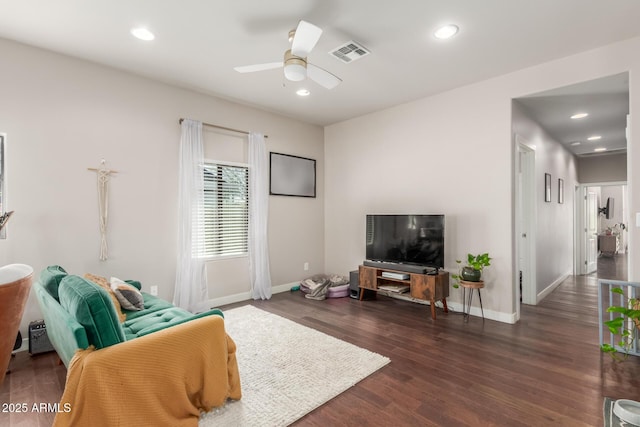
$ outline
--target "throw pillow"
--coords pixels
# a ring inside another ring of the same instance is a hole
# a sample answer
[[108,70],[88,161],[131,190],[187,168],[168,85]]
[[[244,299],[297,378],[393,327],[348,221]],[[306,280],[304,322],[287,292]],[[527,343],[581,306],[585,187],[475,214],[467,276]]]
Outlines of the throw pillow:
[[49,293],[54,298],[59,301],[58,289],[59,285],[63,278],[67,276],[67,272],[60,266],[56,265],[52,265],[43,270],[40,276],[40,281],[43,286]]
[[117,315],[117,311],[107,291],[93,281],[73,275],[68,275],[62,280],[59,288],[60,306],[76,321],[83,326],[86,333],[86,338],[82,338],[83,332],[77,339],[79,344],[85,341],[99,349],[126,341],[120,320]]
[[84,278],[92,282],[105,289],[109,294],[116,310],[116,312],[121,323],[126,320],[126,315],[122,313],[121,305],[118,299],[115,294],[111,288],[107,279],[103,277],[88,273],[84,275]]
[[123,309],[133,311],[139,311],[144,309],[144,300],[142,294],[136,287],[117,278],[111,276],[110,283],[111,289],[113,290]]

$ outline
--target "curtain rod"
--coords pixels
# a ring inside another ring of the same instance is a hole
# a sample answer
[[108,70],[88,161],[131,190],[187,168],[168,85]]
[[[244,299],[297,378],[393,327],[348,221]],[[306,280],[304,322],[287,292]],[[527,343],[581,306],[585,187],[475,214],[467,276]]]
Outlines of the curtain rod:
[[[207,126],[216,128],[228,131],[245,134],[245,135],[249,135],[249,132],[232,128],[207,123],[203,122],[203,126]],[[184,120],[184,118],[180,118],[179,121],[179,125],[180,123],[181,125]],[[267,137],[268,139],[268,135],[264,135],[265,140]]]

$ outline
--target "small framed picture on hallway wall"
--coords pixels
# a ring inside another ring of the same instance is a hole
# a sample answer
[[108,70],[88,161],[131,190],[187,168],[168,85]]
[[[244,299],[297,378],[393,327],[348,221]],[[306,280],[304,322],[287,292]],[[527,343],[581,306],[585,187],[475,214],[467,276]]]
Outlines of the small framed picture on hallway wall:
[[545,202],[551,202],[551,176],[549,173],[545,173]]
[[559,178],[558,181],[558,202],[559,204],[563,204],[564,202],[564,183],[563,179]]

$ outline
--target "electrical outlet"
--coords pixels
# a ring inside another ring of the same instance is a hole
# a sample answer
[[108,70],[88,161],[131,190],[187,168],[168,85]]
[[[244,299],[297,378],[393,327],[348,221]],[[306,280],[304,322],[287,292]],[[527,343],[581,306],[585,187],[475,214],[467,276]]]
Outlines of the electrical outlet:
[[157,296],[158,294],[158,286],[151,286],[150,289],[150,294],[154,296]]
[[308,271],[309,269],[309,263],[307,262],[305,262],[303,267],[304,269],[304,271]]

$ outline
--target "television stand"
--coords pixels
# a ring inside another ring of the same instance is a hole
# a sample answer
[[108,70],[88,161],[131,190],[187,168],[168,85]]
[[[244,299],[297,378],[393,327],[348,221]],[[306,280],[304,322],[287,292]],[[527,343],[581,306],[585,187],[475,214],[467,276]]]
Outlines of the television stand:
[[[442,301],[445,313],[448,312],[446,299],[449,295],[449,273],[440,269],[437,274],[409,273],[402,271],[385,268],[381,268],[362,265],[359,268],[360,300],[363,300],[365,290],[371,290],[377,293],[382,287],[396,285],[400,287],[409,286],[409,291],[411,298],[421,300],[426,300],[430,302],[432,319],[436,320],[435,301]],[[409,279],[398,279],[387,277],[383,277],[383,272],[394,273],[398,273],[408,275]]]

